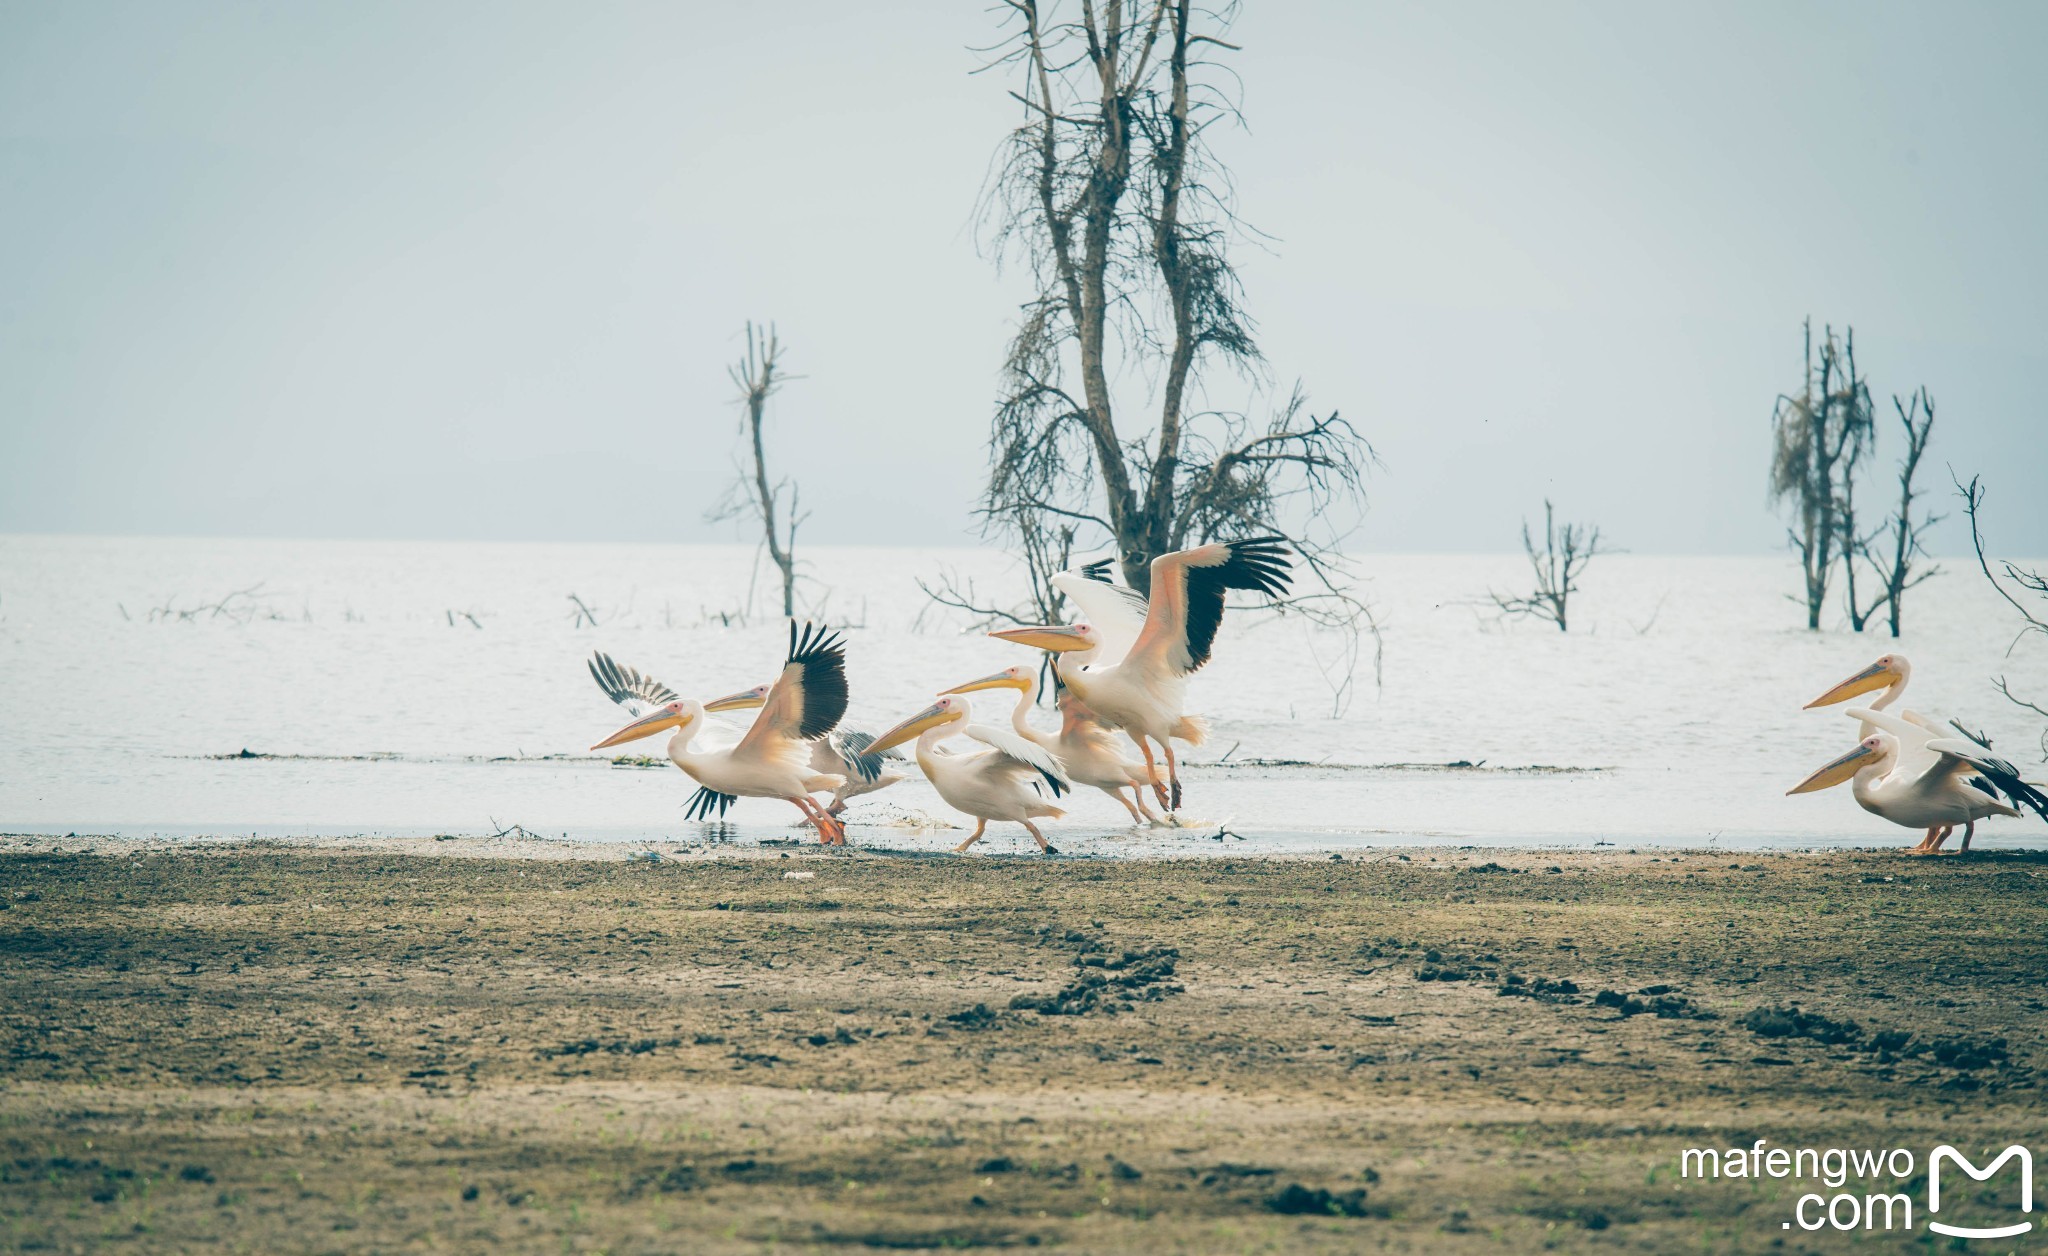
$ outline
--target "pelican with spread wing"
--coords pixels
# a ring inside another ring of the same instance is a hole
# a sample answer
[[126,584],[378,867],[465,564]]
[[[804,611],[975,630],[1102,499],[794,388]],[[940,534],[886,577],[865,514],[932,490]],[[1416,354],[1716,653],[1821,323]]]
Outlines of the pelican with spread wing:
[[[971,707],[965,696],[943,695],[929,707],[880,735],[867,749],[874,753],[916,738],[916,761],[944,802],[978,821],[972,834],[954,849],[963,853],[982,837],[990,820],[1022,823],[1044,853],[1057,853],[1033,821],[1065,814],[1055,803],[1072,785],[1057,759],[1037,742],[1000,728],[970,723]],[[965,753],[950,753],[940,743],[960,732],[987,748]]]
[[[2048,820],[2048,797],[2019,779],[2015,768],[1962,738],[1934,738],[1912,749],[1884,725],[1900,722],[1878,715],[1877,731],[1862,739],[1855,748],[1819,769],[1787,793],[1807,793],[1850,782],[1857,802],[1868,812],[1908,828],[1924,828],[1927,836],[1908,853],[1936,854],[1956,825],[1966,826],[1960,851],[1968,851],[1977,821],[1993,816],[2019,817],[2022,812],[1998,799],[1978,778],[2003,779],[2020,791],[2018,797]],[[1879,713],[1858,709],[1849,713],[1860,718]]]
[[[869,748],[874,738],[871,732],[841,725],[833,732],[813,743],[810,755],[811,766],[818,772],[843,776],[844,782],[835,792],[825,811],[835,817],[842,814],[849,800],[896,784],[907,778],[904,773],[890,770],[889,764],[903,762],[901,753],[894,750],[872,752]],[[707,710],[736,710],[760,708],[766,704],[773,685],[762,685],[720,699],[707,706]]]
[[[1851,708],[1845,713],[1859,721],[1859,737],[1868,738],[1881,731],[1892,739],[1896,761],[1891,774],[1906,779],[1934,781],[1930,773],[1952,774],[1959,784],[1990,798],[2034,810],[2048,820],[2039,789],[2021,779],[2014,765],[1990,755],[1988,743],[1953,720],[1946,727],[1935,717],[1911,709],[1887,710],[1900,700],[1912,676],[1911,664],[1902,653],[1884,655],[1807,704],[1807,709],[1833,705],[1882,688],[1882,694],[1865,708]],[[1932,824],[1915,852],[1938,852],[1952,831],[1954,823]],[[1967,850],[1976,817],[1965,819],[1966,831],[1962,849]],[[1943,746],[1960,751],[1960,755],[1944,755]]]
[[[1035,626],[994,632],[998,638],[1060,653],[1059,676],[1104,725],[1126,731],[1143,751],[1150,781],[1163,807],[1178,809],[1182,795],[1172,738],[1199,745],[1206,735],[1206,724],[1184,713],[1186,678],[1208,662],[1229,589],[1250,590],[1276,595],[1285,591],[1290,568],[1283,538],[1266,537],[1208,544],[1160,556],[1150,563],[1151,591],[1141,629],[1121,659],[1105,658],[1115,646],[1108,633],[1091,624]],[[1157,742],[1166,761],[1167,784],[1161,782],[1152,744]],[[1085,654],[1088,660],[1077,666],[1068,656]]]
[[1141,789],[1151,781],[1144,764],[1120,752],[1115,735],[1076,697],[1070,687],[1061,686],[1059,704],[1062,720],[1058,733],[1046,733],[1032,727],[1025,718],[1037,696],[1039,685],[1035,669],[1014,666],[942,692],[949,695],[1004,688],[1015,689],[1019,694],[1011,715],[1014,733],[1050,751],[1074,783],[1096,787],[1122,804],[1135,823],[1159,822],[1159,817],[1148,808]]
[[836,636],[806,623],[801,632],[792,620],[785,666],[765,697],[759,717],[737,744],[725,749],[696,749],[693,744],[703,727],[707,710],[727,709],[724,698],[708,706],[678,696],[665,685],[599,654],[592,659],[591,672],[605,692],[624,705],[645,704],[635,720],[592,748],[603,749],[674,729],[666,749],[670,759],[704,788],[691,805],[707,816],[714,805],[721,816],[732,799],[743,797],[780,798],[796,806],[818,829],[822,842],[844,844],[846,831],[810,794],[836,790],[845,783],[841,775],[817,771],[811,764],[811,744],[833,731],[848,702],[842,643]]

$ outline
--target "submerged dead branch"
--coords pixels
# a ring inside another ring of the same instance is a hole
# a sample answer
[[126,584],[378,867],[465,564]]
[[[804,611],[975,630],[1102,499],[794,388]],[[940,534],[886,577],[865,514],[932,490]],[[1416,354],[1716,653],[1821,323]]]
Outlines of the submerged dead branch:
[[[1976,475],[1966,486],[1951,470],[1951,478],[1964,501],[1975,556],[1983,576],[1999,594],[2021,616],[2022,624],[2007,651],[2008,655],[2030,634],[2039,634],[2048,638],[2048,576],[2006,560],[2000,560],[1997,573],[1987,555],[1980,520],[1980,510],[1987,493]],[[2002,675],[1993,678],[1994,686],[2011,704],[2048,719],[2048,707],[2015,693],[2006,677]],[[2038,742],[2044,761],[2048,761],[2048,724],[2039,733]],[[2031,607],[2015,593],[2015,589],[2038,600],[2040,605]]]
[[1535,618],[1555,624],[1561,632],[1568,630],[1569,599],[1578,589],[1577,581],[1597,555],[1613,551],[1602,548],[1600,528],[1575,524],[1555,525],[1553,504],[1545,499],[1545,545],[1540,552],[1535,545],[1526,519],[1522,526],[1522,540],[1535,583],[1532,592],[1514,597],[1491,591],[1490,598],[1503,615]]

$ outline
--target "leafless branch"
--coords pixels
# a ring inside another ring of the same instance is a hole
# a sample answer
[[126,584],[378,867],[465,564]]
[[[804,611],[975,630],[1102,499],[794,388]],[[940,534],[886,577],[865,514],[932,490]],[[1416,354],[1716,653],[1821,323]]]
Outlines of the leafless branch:
[[1534,589],[1526,595],[1508,595],[1491,591],[1489,596],[1504,616],[1530,617],[1553,623],[1562,632],[1568,630],[1569,599],[1578,589],[1577,581],[1596,556],[1613,551],[1602,547],[1601,529],[1577,524],[1555,525],[1553,503],[1545,499],[1545,545],[1539,552],[1525,519],[1521,537],[1534,580]]

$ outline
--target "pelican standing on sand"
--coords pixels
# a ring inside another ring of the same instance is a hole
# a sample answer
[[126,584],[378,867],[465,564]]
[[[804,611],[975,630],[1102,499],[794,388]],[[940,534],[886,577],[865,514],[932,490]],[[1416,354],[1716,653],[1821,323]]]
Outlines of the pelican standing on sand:
[[[880,735],[868,749],[877,752],[916,738],[916,761],[944,802],[977,820],[974,832],[954,849],[963,853],[982,837],[990,820],[1022,823],[1044,854],[1057,853],[1032,820],[1060,817],[1065,813],[1053,802],[1071,786],[1059,763],[1042,745],[1009,731],[985,725],[968,725],[971,709],[968,699],[957,695],[940,696],[934,704]],[[960,755],[946,751],[939,743],[960,732],[989,748]]]
[[[1913,671],[1905,655],[1890,652],[1805,705],[1808,710],[1835,704],[1882,688],[1882,695],[1866,707],[1849,709],[1846,714],[1859,720],[1859,737],[1866,739],[1881,731],[1892,738],[1894,764],[1890,772],[1900,778],[1883,797],[1896,800],[1905,780],[1926,780],[1926,789],[1933,789],[1933,770],[1952,775],[1958,787],[1967,787],[1977,793],[2036,810],[2048,819],[2039,791],[2021,779],[2014,765],[1989,755],[1989,747],[1975,738],[1957,739],[1961,724],[1945,727],[1934,718],[1914,710],[1886,710],[1903,697]],[[1916,853],[1940,851],[1957,822],[1967,825],[1962,849],[1967,851],[1976,820],[1990,814],[2021,814],[2008,808],[1951,821],[1929,822],[1924,840],[1913,849]],[[1860,791],[1856,796],[1866,809],[1895,821],[1901,804],[1893,802],[1889,813],[1871,805]],[[1931,805],[1923,792],[1905,810],[1916,813]],[[1936,743],[1959,750],[1960,756],[1946,755]]]
[[2007,779],[2048,820],[2048,799],[2018,779],[2016,769],[1961,738],[1934,738],[1912,748],[1885,725],[1900,724],[1911,730],[1916,727],[1866,709],[1852,709],[1849,714],[1879,727],[1848,752],[1819,769],[1787,793],[1796,794],[1818,791],[1850,780],[1855,799],[1866,811],[1905,827],[1926,829],[1926,837],[1908,853],[1936,854],[1957,823],[1966,826],[1961,851],[1968,851],[1977,821],[1992,816],[2020,817],[2021,813],[1972,779],[1974,774]]
[[[1040,731],[1029,726],[1025,716],[1037,697],[1039,685],[1034,670],[1014,665],[989,676],[945,690],[943,694],[960,694],[1007,687],[1020,691],[1011,715],[1014,732],[1050,751],[1074,783],[1096,787],[1122,804],[1136,824],[1160,821],[1146,804],[1141,789],[1151,782],[1144,764],[1125,757],[1118,749],[1114,735],[1074,695],[1071,688],[1063,688],[1058,699],[1063,723],[1057,735]],[[1125,788],[1131,791],[1131,799],[1123,795]]]
[[719,708],[725,699],[708,708],[693,700],[680,699],[666,686],[598,653],[589,665],[600,686],[618,702],[646,702],[654,709],[592,747],[600,750],[674,728],[667,746],[668,757],[714,796],[780,798],[794,805],[817,826],[822,842],[845,844],[845,828],[809,795],[817,791],[836,791],[846,782],[841,775],[816,771],[811,764],[811,743],[833,731],[848,702],[842,641],[806,623],[801,634],[792,620],[785,667],[768,692],[760,715],[740,741],[729,749],[695,750],[692,746],[708,709]]
[[[1199,745],[1206,735],[1206,723],[1183,714],[1187,677],[1207,663],[1230,589],[1253,590],[1275,595],[1284,592],[1290,568],[1282,538],[1268,537],[1209,544],[1160,556],[1150,563],[1151,591],[1143,627],[1125,656],[1113,662],[1091,661],[1075,667],[1064,655],[1105,650],[1105,637],[1089,624],[1036,626],[994,632],[995,637],[1061,653],[1059,677],[1104,724],[1129,733],[1144,755],[1150,781],[1163,807],[1178,809],[1182,796],[1172,738]],[[1152,743],[1158,744],[1166,761],[1168,785],[1161,784]]]

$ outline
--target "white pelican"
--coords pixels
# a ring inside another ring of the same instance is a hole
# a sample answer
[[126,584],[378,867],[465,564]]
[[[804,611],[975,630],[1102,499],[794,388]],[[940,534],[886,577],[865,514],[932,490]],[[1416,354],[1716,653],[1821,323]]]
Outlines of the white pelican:
[[[916,759],[928,780],[947,804],[977,820],[974,832],[954,849],[962,853],[981,838],[990,820],[1021,822],[1045,854],[1057,853],[1032,821],[1037,818],[1062,816],[1064,812],[1052,803],[1071,786],[1057,760],[1039,744],[997,727],[966,724],[972,710],[966,697],[949,695],[879,736],[869,749],[878,752],[916,737]],[[990,748],[963,754],[949,753],[938,744],[958,732]]]
[[[2018,780],[2012,765],[1984,755],[1974,744],[1958,738],[1938,738],[1925,743],[1932,761],[1918,770],[1901,762],[1901,737],[1881,727],[1844,754],[1816,771],[1787,794],[1812,792],[1851,781],[1855,799],[1866,811],[1905,827],[1926,829],[1926,836],[1909,853],[1935,854],[1958,823],[1966,826],[1961,851],[1968,851],[1976,821],[1992,816],[2018,817],[2021,813],[1977,783],[1974,774]],[[1860,718],[1877,713],[1858,709],[1849,713]],[[1882,725],[1897,722],[1881,715],[1873,723]],[[2041,797],[2022,782],[2020,788]]]
[[[1839,683],[1807,704],[1804,709],[1809,710],[1842,702],[1880,688],[1884,690],[1881,696],[1868,704],[1868,709],[1882,712],[1901,699],[1911,677],[1911,665],[1902,654],[1893,653],[1882,656],[1872,664]],[[1897,714],[1907,722],[1923,729],[1929,738],[1951,736],[1951,730],[1944,727],[1935,719],[1915,711],[1901,709]],[[1875,728],[1866,723],[1859,735],[1868,736]]]
[[[1867,737],[1880,730],[1890,733],[1898,742],[1898,770],[1917,777],[1932,768],[1942,756],[1933,747],[1934,741],[1954,740],[1959,733],[1969,742],[1978,742],[1954,723],[1946,727],[1934,717],[1912,710],[1887,711],[1902,695],[1911,677],[1911,665],[1902,653],[1885,655],[1807,704],[1806,709],[1835,704],[1882,687],[1883,693],[1865,708],[1853,708],[1847,713],[1859,720],[1859,737]],[[1979,742],[1971,751],[1973,761],[1999,765],[1999,769],[1963,769],[1963,778],[1975,788],[2018,805],[2043,811],[2035,801],[2039,796],[2010,763],[1989,756],[1989,745]],[[1931,849],[1939,850],[1948,833],[1930,833]]]
[[[1050,751],[1074,783],[1096,787],[1121,803],[1136,824],[1160,821],[1145,803],[1142,790],[1151,780],[1143,764],[1127,758],[1118,750],[1115,737],[1074,695],[1071,687],[1063,687],[1058,698],[1063,722],[1057,734],[1042,732],[1030,726],[1025,717],[1036,698],[1039,686],[1035,669],[1015,666],[941,692],[947,695],[1009,687],[1020,692],[1011,716],[1014,732]],[[1132,798],[1124,798],[1124,790],[1129,788]]]
[[[1161,804],[1171,810],[1180,807],[1181,791],[1171,737],[1200,745],[1207,726],[1183,713],[1186,678],[1208,661],[1230,588],[1274,594],[1284,592],[1290,567],[1282,538],[1264,537],[1204,545],[1154,558],[1151,564],[1151,593],[1142,630],[1122,660],[1073,666],[1061,658],[1059,676],[1107,726],[1124,729],[1139,745]],[[1064,654],[1105,649],[1105,636],[1088,624],[1038,626],[999,631],[992,636]],[[1158,742],[1166,760],[1171,797],[1159,781],[1151,743]]]
[[[703,725],[707,708],[695,701],[680,699],[663,684],[617,664],[600,652],[591,662],[592,675],[620,703],[645,702],[654,709],[593,747],[599,750],[675,728],[666,750],[671,760],[714,796],[780,798],[798,807],[817,827],[822,842],[845,844],[845,828],[810,797],[813,792],[838,790],[845,778],[811,768],[809,743],[830,733],[848,704],[842,641],[806,623],[800,636],[793,620],[785,668],[771,687],[761,714],[740,741],[729,749],[695,750],[691,744]],[[712,801],[694,802],[708,815]]]
[[[894,751],[870,752],[868,748],[873,739],[872,733],[842,725],[829,735],[813,743],[810,758],[811,765],[817,772],[841,775],[845,781],[835,792],[825,811],[835,817],[841,815],[850,799],[880,790],[906,779],[905,774],[887,770],[887,761],[902,761],[901,753]],[[707,711],[752,709],[764,706],[772,686],[762,685],[720,699],[706,707]]]

